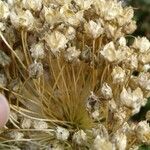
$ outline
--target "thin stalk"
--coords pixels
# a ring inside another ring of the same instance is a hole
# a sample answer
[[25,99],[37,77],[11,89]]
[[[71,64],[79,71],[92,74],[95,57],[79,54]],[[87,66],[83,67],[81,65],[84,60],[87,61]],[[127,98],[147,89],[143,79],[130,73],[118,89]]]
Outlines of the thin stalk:
[[29,59],[26,48],[25,43],[25,39],[24,41],[25,36],[25,32],[27,31],[22,30],[21,33],[21,37],[23,49],[26,62],[27,66],[29,66],[30,65],[29,60]]
[[95,68],[94,70],[95,66],[95,60],[94,62],[95,51],[95,40],[94,38],[93,43],[92,56],[92,62],[93,60],[92,64],[93,62],[92,69],[92,74],[93,78],[92,81],[93,79],[92,84],[92,91],[94,91],[95,83],[96,82],[95,77]]
[[0,35],[2,39],[6,45],[11,51],[12,53],[18,60],[24,69],[27,70],[26,67],[22,62],[16,53],[9,44],[6,40],[2,33],[0,31]]

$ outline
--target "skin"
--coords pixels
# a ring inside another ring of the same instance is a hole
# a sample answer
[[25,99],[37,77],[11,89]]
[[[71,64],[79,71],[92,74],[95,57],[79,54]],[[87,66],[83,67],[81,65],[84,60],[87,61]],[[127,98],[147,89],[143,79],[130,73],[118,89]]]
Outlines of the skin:
[[0,94],[0,128],[4,127],[7,122],[9,118],[10,110],[9,105],[7,101],[7,100],[4,95]]

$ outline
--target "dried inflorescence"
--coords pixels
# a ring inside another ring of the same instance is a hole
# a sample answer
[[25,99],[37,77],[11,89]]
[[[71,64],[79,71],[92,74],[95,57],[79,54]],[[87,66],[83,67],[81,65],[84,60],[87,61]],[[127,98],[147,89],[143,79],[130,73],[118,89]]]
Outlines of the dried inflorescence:
[[[1,38],[0,43],[0,85],[1,91],[7,94],[12,112],[6,129],[0,133],[2,144],[0,142],[0,147],[10,147],[16,149],[16,145],[20,148],[32,149],[34,147],[40,147],[40,149],[78,149],[109,150],[116,150],[135,149],[142,144],[150,144],[149,111],[146,115],[146,121],[135,122],[130,118],[139,112],[142,106],[146,105],[148,97],[150,97],[150,41],[145,37],[137,37],[129,36],[136,30],[136,22],[133,20],[134,12],[132,7],[124,6],[122,1],[112,0],[22,0],[7,0],[7,2],[0,0],[0,34]],[[128,37],[133,38],[130,42]]]

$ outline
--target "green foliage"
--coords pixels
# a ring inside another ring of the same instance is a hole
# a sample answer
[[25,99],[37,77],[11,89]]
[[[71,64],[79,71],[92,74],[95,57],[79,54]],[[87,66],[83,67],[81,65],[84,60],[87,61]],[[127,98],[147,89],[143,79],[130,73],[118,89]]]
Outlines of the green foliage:
[[136,32],[133,34],[137,36],[137,35],[142,36],[147,36],[150,40],[150,27],[149,29],[150,25],[150,0],[130,0],[128,1],[130,6],[131,4],[134,9],[135,7],[135,19],[137,22],[137,27],[138,25]]
[[145,107],[142,107],[139,113],[135,115],[132,119],[135,120],[139,120],[137,121],[144,120],[145,120],[145,116],[147,111],[150,110],[150,97]]
[[150,150],[150,146],[146,145],[141,145],[143,146],[140,146],[139,150]]

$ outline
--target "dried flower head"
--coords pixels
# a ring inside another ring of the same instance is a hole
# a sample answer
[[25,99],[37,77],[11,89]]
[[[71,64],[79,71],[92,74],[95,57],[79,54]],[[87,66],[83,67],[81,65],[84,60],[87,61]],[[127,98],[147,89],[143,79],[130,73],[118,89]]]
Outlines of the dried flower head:
[[117,149],[122,150],[126,150],[127,144],[127,138],[125,134],[121,132],[117,131],[112,138],[113,143],[115,143]]
[[[136,22],[133,18],[134,14],[134,8],[124,5],[122,1],[114,0],[13,0],[4,1],[0,0],[0,91],[7,96],[11,110],[10,117],[6,127],[0,134],[0,149],[16,149],[16,144],[19,149],[46,149],[57,150],[74,149],[117,150],[133,149],[143,144],[150,144],[150,128],[148,123],[149,119],[149,111],[146,116],[146,121],[136,122],[129,118],[138,113],[143,105],[144,107],[147,102],[147,98],[150,97],[150,75],[149,71],[150,57],[150,41],[145,37],[135,37],[132,44],[128,35],[135,31],[136,27]],[[0,126],[4,126],[8,118],[4,105],[7,101],[0,100]]]
[[1,50],[0,51],[0,65],[4,67],[10,64],[11,60],[9,56],[4,52]]
[[24,8],[33,10],[34,11],[40,11],[40,10],[42,7],[42,0],[36,0],[32,1],[28,0],[23,0],[22,3]]
[[144,143],[150,144],[150,139],[149,141],[150,133],[150,128],[149,124],[145,121],[140,121],[142,122],[139,122],[135,130],[136,130],[137,134],[137,135],[139,139],[140,140]]
[[103,83],[101,90],[101,92],[105,99],[111,99],[113,95],[111,87],[106,83]]
[[103,28],[101,27],[101,23],[99,22],[97,23],[92,20],[90,21],[88,22],[90,23],[85,24],[85,29],[87,34],[88,32],[90,37],[91,36],[95,39],[99,37],[103,32]]
[[120,98],[123,104],[127,107],[132,108],[132,113],[134,114],[139,112],[142,105],[143,107],[146,103],[145,99],[144,99],[142,90],[139,88],[137,88],[132,92],[130,88],[129,88],[127,91],[124,87],[120,95]]
[[47,123],[43,121],[41,121],[35,120],[33,123],[33,127],[36,129],[41,129],[39,130],[45,129],[49,128],[48,127]]
[[41,76],[43,73],[43,67],[42,63],[38,62],[35,62],[29,66],[29,76],[33,78],[37,78]]
[[115,47],[113,42],[109,42],[111,43],[106,44],[103,49],[104,50],[100,51],[101,55],[105,57],[103,58],[105,58],[109,61],[111,62],[116,61],[117,57],[116,59],[116,52]]
[[85,144],[86,140],[87,142],[87,137],[86,133],[82,130],[78,130],[80,131],[75,132],[73,136],[73,141],[78,144],[81,145]]
[[99,135],[95,138],[94,143],[93,149],[96,150],[113,150],[113,146],[114,147],[112,143],[109,141],[103,138],[102,139]]
[[0,20],[7,19],[10,13],[8,5],[5,1],[0,0]]
[[32,120],[27,118],[24,118],[22,121],[21,127],[24,129],[29,129],[31,126]]
[[141,37],[137,37],[134,42],[133,45],[134,48],[138,50],[142,53],[148,52],[149,49],[150,51],[150,44],[149,40],[145,37],[139,38]]
[[70,61],[68,62],[76,61],[78,58],[81,52],[78,50],[76,50],[76,47],[69,47],[66,51],[64,56],[66,60]]
[[34,27],[34,18],[31,12],[29,11],[31,10],[27,10],[25,11],[21,11],[18,13],[17,13],[13,11],[10,13],[10,19],[13,26],[18,29],[19,28],[23,28],[28,30],[32,30]]
[[116,83],[120,83],[124,82],[126,76],[125,69],[124,71],[121,67],[117,66],[114,68],[113,67],[112,75],[111,73],[113,80],[113,82]]
[[67,129],[61,127],[57,127],[56,132],[56,136],[58,140],[65,141],[68,139],[70,133],[69,132]]
[[46,35],[45,38],[45,39],[47,46],[49,46],[51,49],[52,53],[56,55],[56,54],[60,52],[60,50],[64,49],[65,48],[68,41],[64,35],[58,31],[55,31],[51,33]]
[[44,51],[44,44],[42,43],[38,43],[33,45],[32,44],[30,51],[31,51],[31,55],[34,59],[38,60],[36,59],[40,59],[44,58],[44,54],[45,56]]

